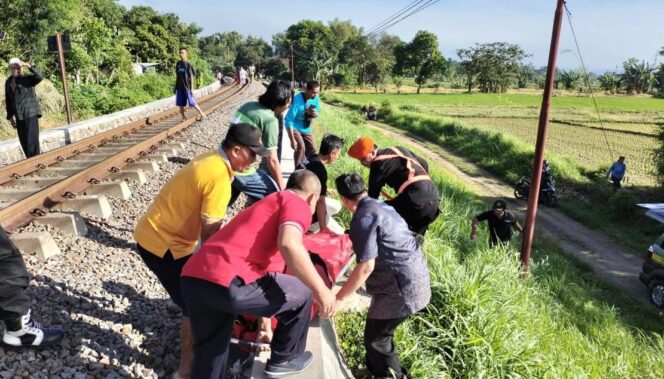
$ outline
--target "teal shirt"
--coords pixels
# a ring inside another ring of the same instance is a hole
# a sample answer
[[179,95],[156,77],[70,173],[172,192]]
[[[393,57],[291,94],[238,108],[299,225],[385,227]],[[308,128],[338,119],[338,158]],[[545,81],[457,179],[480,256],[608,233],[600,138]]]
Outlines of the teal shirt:
[[320,114],[320,109],[319,96],[317,96],[313,99],[304,101],[304,92],[300,92],[294,96],[293,102],[285,117],[285,127],[297,130],[304,133],[311,133],[311,124],[307,127],[304,122],[306,109],[313,105],[315,108],[318,114]]

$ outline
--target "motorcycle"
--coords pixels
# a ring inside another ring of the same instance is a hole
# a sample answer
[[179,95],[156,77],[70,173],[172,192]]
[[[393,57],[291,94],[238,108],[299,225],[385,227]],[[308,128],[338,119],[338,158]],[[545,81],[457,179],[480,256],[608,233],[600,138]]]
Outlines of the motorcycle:
[[[549,175],[546,179],[543,175],[541,186],[540,185],[539,201],[549,207],[557,207],[558,203],[558,197],[556,192],[554,179]],[[529,195],[531,184],[530,180],[523,176],[520,179],[515,186],[514,193],[515,198],[520,199],[527,199]]]

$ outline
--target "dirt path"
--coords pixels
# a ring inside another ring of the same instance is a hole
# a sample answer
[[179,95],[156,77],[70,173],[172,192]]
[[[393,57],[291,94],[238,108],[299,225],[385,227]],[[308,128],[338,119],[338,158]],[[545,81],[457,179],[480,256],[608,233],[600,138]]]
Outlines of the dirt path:
[[[642,263],[642,259],[636,257],[614,242],[609,236],[591,229],[568,217],[558,210],[539,206],[536,224],[536,233],[542,233],[557,244],[561,249],[589,265],[597,275],[627,292],[636,298],[647,299],[647,290],[638,278]],[[466,159],[462,158],[439,146],[427,148],[433,144],[421,138],[395,130],[390,126],[378,123],[370,123],[371,127],[391,137],[417,146],[429,160],[436,161],[443,168],[465,184],[473,192],[480,196],[504,198],[511,208],[523,221],[527,203],[514,199],[512,187]],[[436,153],[431,149],[439,149],[453,160],[462,163],[462,167],[468,167],[473,175],[464,172],[455,164]]]

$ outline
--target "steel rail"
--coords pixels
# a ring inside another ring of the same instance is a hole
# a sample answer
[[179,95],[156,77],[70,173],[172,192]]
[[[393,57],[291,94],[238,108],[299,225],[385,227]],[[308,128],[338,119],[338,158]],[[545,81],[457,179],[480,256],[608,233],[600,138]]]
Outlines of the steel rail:
[[[79,155],[84,152],[94,149],[106,143],[122,137],[126,137],[139,130],[150,130],[146,128],[158,122],[175,117],[179,114],[179,107],[174,107],[167,110],[101,133],[86,138],[41,154],[0,168],[0,185],[10,182],[49,166],[63,161],[71,157]],[[221,91],[210,94],[200,99],[200,103],[203,104],[221,95],[231,92],[231,89],[238,87],[236,85],[226,88]]]
[[[19,227],[28,223],[35,215],[44,212],[44,208],[50,208],[84,190],[88,187],[98,182],[127,165],[157,149],[159,144],[165,144],[167,140],[172,139],[194,123],[197,119],[191,118],[176,125],[132,146],[81,171],[13,203],[5,208],[0,209],[0,224],[5,230],[12,231]],[[203,111],[208,114],[223,106],[243,92],[242,89],[207,109]]]

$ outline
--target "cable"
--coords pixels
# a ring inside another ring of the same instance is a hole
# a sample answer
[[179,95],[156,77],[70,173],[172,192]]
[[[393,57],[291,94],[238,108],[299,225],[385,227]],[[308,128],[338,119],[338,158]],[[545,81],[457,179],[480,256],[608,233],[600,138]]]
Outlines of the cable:
[[389,24],[374,32],[370,35],[367,36],[370,37],[378,35],[407,18],[412,16],[429,7],[439,2],[441,0],[428,0],[428,1],[409,13],[397,20],[396,20]]
[[379,24],[368,30],[366,34],[369,35],[373,33],[374,31],[379,29],[394,19],[400,16],[409,10],[413,7],[425,0],[415,0],[410,3],[396,12],[391,16],[379,23]]
[[590,84],[589,75],[586,68],[580,49],[576,35],[572,24],[571,17],[571,13],[567,7],[565,2],[564,6],[567,16],[568,21],[579,57],[582,67],[587,88],[590,92],[591,96],[597,115],[606,145],[608,149],[612,160],[614,157],[614,155],[608,140],[606,133],[596,100],[595,96]]

